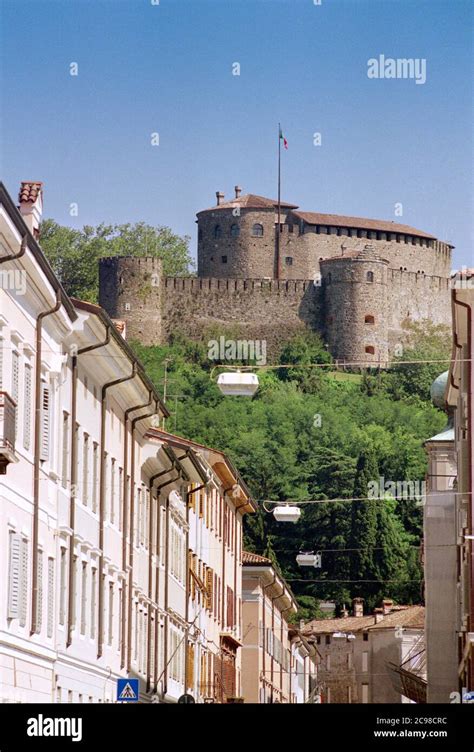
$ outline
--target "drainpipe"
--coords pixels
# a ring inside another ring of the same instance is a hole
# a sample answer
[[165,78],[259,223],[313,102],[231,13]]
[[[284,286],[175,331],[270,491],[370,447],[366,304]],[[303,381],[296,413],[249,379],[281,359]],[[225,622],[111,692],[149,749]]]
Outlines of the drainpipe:
[[56,291],[56,303],[52,308],[40,313],[36,320],[36,344],[35,367],[35,412],[34,435],[34,459],[33,482],[33,509],[32,542],[32,582],[31,619],[30,636],[37,632],[38,584],[37,580],[38,558],[39,507],[39,486],[40,464],[41,432],[41,415],[42,411],[41,400],[41,371],[42,349],[42,327],[43,319],[57,312],[61,306],[61,293]]
[[[148,616],[147,635],[147,693],[151,687],[151,636],[152,632],[151,621],[151,606],[153,590],[152,583],[152,547],[153,517],[153,488],[155,480],[173,470],[174,464],[169,469],[157,473],[150,477],[149,482],[150,504],[149,537],[148,580],[148,596],[150,603],[150,608]],[[159,576],[159,570],[157,566],[156,570],[155,593],[156,614],[155,615],[155,637],[157,631],[156,626],[158,619],[158,600],[159,590],[158,586]],[[157,501],[156,508],[157,522],[159,516],[158,497],[155,497]],[[157,488],[159,496],[159,489],[175,481],[171,480]],[[159,536],[155,542],[156,554],[158,557],[158,546]],[[156,653],[157,642],[155,638],[154,648]],[[156,674],[156,659],[155,661],[155,676]]]
[[152,393],[149,389],[148,396],[148,402],[137,404],[126,409],[124,415],[124,445],[122,486],[123,508],[122,541],[122,570],[125,576],[122,586],[121,621],[121,668],[124,669],[126,658],[126,622],[127,608],[126,604],[127,588],[126,576],[127,564],[127,546],[128,524],[128,487],[127,483],[128,471],[128,423],[129,415],[136,410],[145,408],[149,406],[152,400]]
[[16,260],[20,258],[25,254],[27,247],[27,234],[22,237],[20,249],[18,253],[9,254],[5,256],[0,257],[0,264],[10,261]]
[[[130,672],[131,660],[132,613],[133,588],[134,529],[133,528],[134,519],[135,499],[135,443],[134,439],[135,431],[135,427],[138,422],[151,417],[158,411],[158,402],[155,398],[154,410],[132,419],[131,424],[131,458],[130,481],[130,516],[129,547],[129,560],[128,567],[129,571],[128,598],[128,612],[126,660],[126,671]],[[147,407],[154,403],[151,391],[149,401],[145,406]]]
[[100,458],[99,501],[99,568],[98,611],[98,644],[97,657],[100,658],[103,652],[103,602],[104,598],[103,587],[103,570],[104,556],[103,552],[104,538],[104,506],[106,485],[105,470],[105,451],[106,429],[107,403],[107,390],[134,378],[136,374],[136,366],[134,362],[131,374],[108,382],[102,386],[101,395],[101,413]]
[[[274,604],[275,600],[278,600],[284,593],[284,585],[282,584],[283,589],[281,593],[271,598],[272,623],[272,632],[274,635],[275,631],[274,618],[274,613],[275,609]],[[273,697],[273,687],[274,681],[273,683],[274,675],[274,657],[272,651],[271,664],[271,669],[272,699]]]
[[[155,652],[157,649],[158,644],[159,626],[158,620],[159,604],[160,576],[159,567],[159,562],[161,555],[160,549],[161,527],[161,519],[159,501],[159,488],[156,497],[157,516],[156,535],[156,554],[158,562],[158,566],[156,568],[155,591],[156,616],[155,625]],[[155,656],[155,660],[153,682],[154,689],[157,691],[158,678],[158,663],[157,656]],[[150,481],[153,485],[157,478],[167,474],[173,469],[174,465],[169,468],[151,477]]]
[[186,624],[185,643],[185,692],[187,692],[188,686],[188,656],[189,634],[189,608],[190,586],[189,557],[189,501],[190,497],[205,488],[207,484],[204,483],[186,493],[186,520],[187,526],[185,538],[186,562],[187,560],[186,573],[185,590],[186,594],[185,607],[185,620]]
[[[281,620],[281,634],[282,652],[283,650],[283,639],[284,633],[283,620],[283,616],[287,611],[291,610],[292,606],[291,605],[280,611]],[[280,669],[280,689],[283,694],[283,664],[281,664]],[[289,665],[290,689],[291,687],[291,641],[290,643],[290,660]],[[289,689],[289,701],[291,704],[291,692]]]
[[[168,607],[169,563],[169,500],[167,497],[165,504],[165,562],[164,583],[165,587],[164,600],[164,610],[165,614],[164,625],[164,666],[159,678],[163,680],[163,686],[162,697],[166,697],[167,691],[168,659]],[[159,496],[161,489],[179,480],[181,475],[178,469],[178,476],[162,484],[157,487],[157,495]]]
[[[468,393],[468,423],[467,427],[468,445],[468,483],[469,505],[469,531],[471,535],[473,531],[474,512],[473,508],[472,487],[472,419],[471,414],[472,408],[471,404],[472,396],[470,391],[472,382],[472,306],[456,298],[456,290],[454,290],[454,304],[462,307],[466,309],[467,321],[467,341],[468,345],[467,360],[468,382],[467,395]],[[474,631],[474,559],[473,540],[468,540],[468,546],[470,561],[469,569],[470,577],[470,598],[469,621],[469,631]],[[470,690],[474,685],[474,662],[471,653],[469,656],[469,672]]]
[[[234,544],[234,604],[235,624],[237,621],[237,558],[238,560],[237,551],[237,514],[239,510],[247,505],[247,500],[235,508],[235,521]],[[241,635],[240,628],[240,621],[239,623],[239,630],[238,634]],[[240,529],[242,536],[242,525]]]
[[77,470],[77,452],[76,429],[77,399],[77,388],[78,370],[77,357],[83,354],[105,346],[110,342],[110,326],[106,324],[106,336],[103,342],[85,347],[78,350],[76,355],[72,355],[72,386],[71,409],[71,423],[72,427],[71,434],[70,491],[70,515],[69,526],[71,530],[69,541],[68,584],[68,611],[66,637],[66,647],[70,646],[72,642],[72,630],[73,628],[72,617],[74,606],[74,561],[75,510],[76,496]]
[[265,695],[266,693],[266,632],[266,590],[274,585],[276,581],[276,573],[274,573],[272,581],[262,588],[263,594],[263,616],[262,620],[263,638],[263,667],[262,667]]

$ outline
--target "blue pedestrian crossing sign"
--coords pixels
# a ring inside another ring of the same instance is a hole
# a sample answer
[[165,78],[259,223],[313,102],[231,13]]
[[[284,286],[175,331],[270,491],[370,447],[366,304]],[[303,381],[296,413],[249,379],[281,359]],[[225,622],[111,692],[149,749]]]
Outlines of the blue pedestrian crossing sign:
[[117,680],[117,702],[138,702],[139,698],[139,679],[122,678]]

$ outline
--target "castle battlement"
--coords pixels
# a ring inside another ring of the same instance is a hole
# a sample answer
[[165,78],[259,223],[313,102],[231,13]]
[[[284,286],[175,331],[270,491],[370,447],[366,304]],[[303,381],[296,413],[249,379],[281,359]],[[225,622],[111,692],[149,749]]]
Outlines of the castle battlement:
[[452,245],[416,228],[389,221],[299,211],[297,205],[281,204],[279,235],[277,205],[274,200],[250,194],[226,202],[218,191],[218,205],[198,213],[198,277],[165,277],[158,258],[112,257],[102,259],[100,265],[100,303],[112,317],[126,321],[128,337],[149,344],[165,342],[178,331],[197,339],[203,339],[207,330],[236,331],[247,338],[267,339],[268,353],[277,352],[280,343],[292,334],[310,328],[325,339],[333,356],[340,360],[385,363],[398,343],[406,343],[406,322],[428,319],[436,324],[451,324],[450,277]]

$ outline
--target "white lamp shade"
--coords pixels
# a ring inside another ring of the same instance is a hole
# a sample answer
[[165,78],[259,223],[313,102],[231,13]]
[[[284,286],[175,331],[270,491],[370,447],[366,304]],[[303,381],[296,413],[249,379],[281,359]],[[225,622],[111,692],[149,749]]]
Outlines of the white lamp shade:
[[226,396],[253,396],[257,390],[259,384],[257,375],[253,373],[233,372],[226,373],[223,373],[218,376],[217,385],[222,394]]
[[277,506],[273,509],[273,514],[276,520],[280,522],[291,522],[296,523],[299,519],[301,515],[301,511],[299,507],[295,506],[285,505]]
[[314,567],[321,566],[321,564],[318,565],[318,556],[320,561],[320,556],[313,553],[299,553],[296,558],[297,563],[301,566],[310,566]]

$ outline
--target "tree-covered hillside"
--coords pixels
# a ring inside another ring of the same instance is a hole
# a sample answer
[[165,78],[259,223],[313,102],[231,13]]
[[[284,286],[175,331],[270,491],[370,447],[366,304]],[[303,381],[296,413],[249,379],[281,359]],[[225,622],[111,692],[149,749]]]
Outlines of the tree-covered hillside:
[[[367,607],[372,607],[385,595],[404,603],[421,602],[420,538],[422,526],[422,501],[415,499],[368,499],[368,484],[381,478],[382,482],[424,481],[427,463],[423,442],[442,428],[447,418],[429,403],[430,382],[445,368],[445,364],[412,365],[413,361],[448,357],[445,331],[430,326],[415,328],[412,348],[401,358],[412,363],[397,365],[389,372],[354,374],[335,373],[331,365],[311,369],[310,364],[329,364],[330,358],[318,338],[310,334],[287,342],[278,361],[291,367],[259,371],[260,388],[254,398],[223,397],[217,389],[206,345],[178,338],[170,346],[144,347],[136,343],[135,348],[155,384],[163,391],[165,359],[167,363],[167,405],[172,413],[166,429],[227,452],[243,475],[260,507],[260,513],[246,519],[246,548],[271,557],[278,564],[299,600],[303,617],[315,614],[318,600],[332,598],[340,605],[355,596],[365,597]],[[261,501],[286,499],[319,501],[302,506],[302,515],[298,524],[279,523],[262,508]],[[295,561],[298,551],[322,551],[322,569],[300,568]],[[356,499],[360,501],[328,501],[336,498]]]

